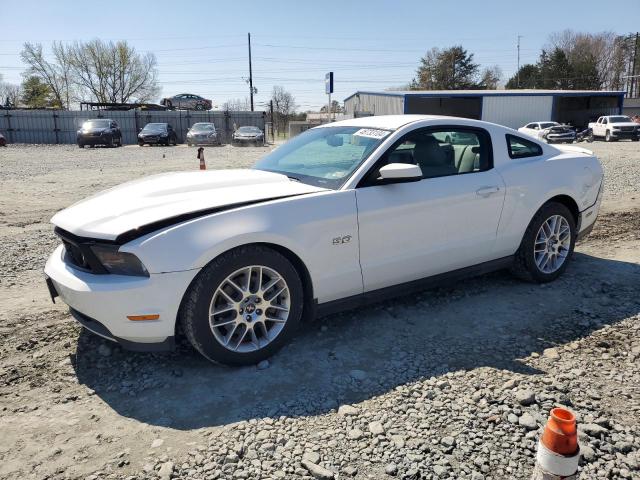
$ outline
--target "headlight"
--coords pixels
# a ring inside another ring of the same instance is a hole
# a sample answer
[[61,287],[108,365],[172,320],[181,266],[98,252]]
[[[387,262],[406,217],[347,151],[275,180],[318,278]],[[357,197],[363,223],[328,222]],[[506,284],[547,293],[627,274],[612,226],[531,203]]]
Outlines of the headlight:
[[136,256],[130,253],[118,251],[119,245],[92,245],[90,248],[107,271],[112,274],[135,276],[143,276],[150,277],[146,268]]

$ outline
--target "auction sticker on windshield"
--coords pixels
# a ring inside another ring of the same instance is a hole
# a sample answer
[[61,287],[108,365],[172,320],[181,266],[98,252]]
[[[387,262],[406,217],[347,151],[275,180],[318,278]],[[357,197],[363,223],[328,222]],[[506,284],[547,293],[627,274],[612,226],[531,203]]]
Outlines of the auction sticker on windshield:
[[386,130],[365,128],[359,130],[352,135],[357,136],[379,139],[382,139],[392,132]]

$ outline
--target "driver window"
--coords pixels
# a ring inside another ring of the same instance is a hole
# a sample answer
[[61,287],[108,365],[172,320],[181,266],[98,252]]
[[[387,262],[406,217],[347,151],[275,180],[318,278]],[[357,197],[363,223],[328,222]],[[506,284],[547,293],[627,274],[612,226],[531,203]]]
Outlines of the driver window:
[[484,130],[467,128],[446,128],[444,129],[427,129],[417,130],[408,134],[388,152],[384,158],[384,164],[397,163],[417,164],[421,169],[424,178],[431,178],[484,171],[490,169],[492,164],[491,147],[488,133]]

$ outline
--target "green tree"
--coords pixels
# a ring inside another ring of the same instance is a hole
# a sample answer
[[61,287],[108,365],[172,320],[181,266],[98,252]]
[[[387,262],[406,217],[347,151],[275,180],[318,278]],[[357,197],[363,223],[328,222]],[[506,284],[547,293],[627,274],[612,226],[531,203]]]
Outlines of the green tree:
[[516,88],[527,89],[540,88],[541,85],[539,68],[537,64],[524,64],[519,71],[519,81],[518,78],[518,71],[506,82],[505,88],[510,89],[518,89]]
[[59,107],[61,106],[56,100],[49,86],[38,77],[36,76],[29,76],[22,82],[22,101],[25,106],[31,108],[45,108],[54,106]]
[[433,48],[421,59],[421,63],[411,84],[411,89],[442,90],[452,90],[473,88],[478,86],[478,79],[479,65],[473,62],[473,54],[468,53],[462,46],[454,46],[444,50]]
[[572,67],[565,52],[559,48],[554,48],[550,53],[544,50],[542,51],[539,62],[539,67],[541,79],[541,87],[548,89],[571,89],[574,76]]

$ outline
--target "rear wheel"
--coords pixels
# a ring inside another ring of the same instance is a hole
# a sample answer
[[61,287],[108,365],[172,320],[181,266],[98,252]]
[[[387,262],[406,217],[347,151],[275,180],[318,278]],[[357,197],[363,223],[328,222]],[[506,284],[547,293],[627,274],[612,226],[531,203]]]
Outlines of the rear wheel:
[[187,337],[195,349],[211,361],[231,365],[248,365],[255,364],[269,357],[289,341],[300,323],[303,310],[304,295],[301,279],[295,268],[288,259],[276,251],[264,246],[250,245],[232,250],[215,259],[200,272],[186,293],[180,311],[180,319]]
[[554,280],[564,272],[573,252],[576,236],[576,224],[573,215],[565,205],[555,202],[549,202],[542,207],[533,218],[527,228],[520,246],[515,255],[512,270],[515,275],[525,280],[543,283]]

